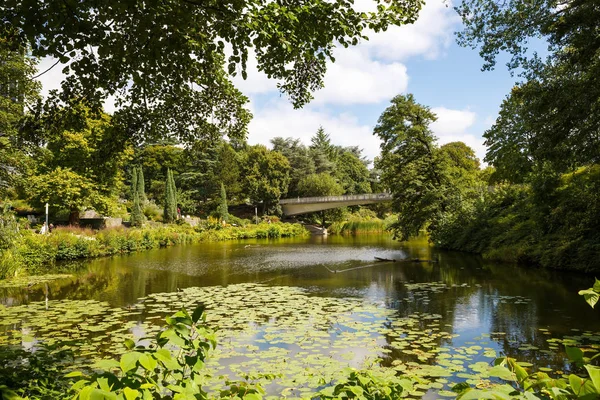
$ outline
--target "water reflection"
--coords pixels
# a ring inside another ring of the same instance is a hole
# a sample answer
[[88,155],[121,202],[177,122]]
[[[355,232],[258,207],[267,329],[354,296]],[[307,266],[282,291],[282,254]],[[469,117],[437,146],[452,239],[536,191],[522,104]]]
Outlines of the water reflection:
[[[588,276],[525,268],[482,261],[479,257],[457,252],[443,252],[430,247],[425,238],[401,244],[386,236],[359,236],[355,237],[314,237],[307,239],[284,239],[273,241],[247,241],[199,244],[152,251],[121,257],[100,259],[82,263],[73,277],[26,289],[1,289],[0,294],[1,303],[8,306],[48,299],[89,299],[105,301],[114,307],[127,306],[152,293],[174,292],[187,287],[224,285],[252,282],[275,286],[290,286],[306,288],[314,296],[339,297],[358,297],[395,310],[397,319],[420,313],[439,315],[439,325],[450,335],[459,334],[458,338],[437,338],[436,346],[466,346],[478,339],[501,353],[528,359],[534,364],[567,369],[563,357],[533,349],[548,349],[548,332],[559,337],[572,334],[571,329],[600,331],[597,315],[577,294],[578,289],[589,287],[592,279]],[[420,358],[392,346],[394,337],[385,337],[388,348],[384,363],[391,365],[394,360],[414,361]],[[419,258],[439,261],[434,263],[398,262],[374,263],[374,256],[393,259]],[[427,329],[426,319],[418,329]],[[428,358],[427,363],[437,362],[436,358]]]

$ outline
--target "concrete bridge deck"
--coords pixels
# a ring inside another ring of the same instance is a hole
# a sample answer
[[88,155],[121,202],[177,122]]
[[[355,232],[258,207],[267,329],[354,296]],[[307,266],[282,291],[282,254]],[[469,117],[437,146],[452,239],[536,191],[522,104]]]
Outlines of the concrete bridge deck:
[[334,196],[312,197],[281,199],[279,202],[282,208],[284,215],[289,216],[297,215],[319,211],[341,207],[360,205],[373,204],[392,200],[392,195],[389,193],[379,193],[375,194],[366,194],[352,195]]

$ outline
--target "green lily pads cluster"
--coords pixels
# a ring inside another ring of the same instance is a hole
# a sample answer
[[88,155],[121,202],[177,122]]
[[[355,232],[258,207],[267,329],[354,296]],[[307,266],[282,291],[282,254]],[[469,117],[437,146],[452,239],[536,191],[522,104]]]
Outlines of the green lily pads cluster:
[[[123,354],[126,350],[122,343],[130,337],[140,340],[157,332],[166,316],[183,307],[191,309],[202,303],[207,309],[207,322],[218,330],[218,347],[205,362],[212,378],[207,378],[207,389],[217,391],[223,388],[224,376],[233,378],[248,377],[259,379],[263,376],[277,376],[263,383],[273,398],[307,398],[325,387],[346,378],[345,367],[379,366],[411,379],[415,382],[408,396],[419,397],[431,392],[439,396],[455,397],[451,389],[457,382],[465,382],[477,388],[486,388],[499,382],[492,361],[503,354],[499,344],[506,337],[504,332],[484,333],[468,342],[457,344],[457,335],[439,314],[404,310],[369,303],[363,299],[322,297],[301,288],[246,283],[238,285],[188,288],[177,292],[152,294],[127,307],[115,308],[104,302],[89,300],[54,300],[10,307],[0,306],[0,346],[15,345],[33,349],[40,342],[63,345],[74,350],[78,357],[73,368],[93,365]],[[565,344],[587,344],[591,350],[600,345],[600,335],[590,332],[579,332],[557,339],[548,332],[548,353]],[[407,298],[429,299],[433,295],[452,288],[440,282],[406,284]],[[520,343],[521,349],[537,353],[538,347]],[[534,366],[523,359],[525,369]]]

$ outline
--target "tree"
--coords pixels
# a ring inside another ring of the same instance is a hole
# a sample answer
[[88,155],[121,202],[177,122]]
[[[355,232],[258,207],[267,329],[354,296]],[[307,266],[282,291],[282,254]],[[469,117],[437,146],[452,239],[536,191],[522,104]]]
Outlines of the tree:
[[10,188],[15,186],[15,179],[23,173],[24,168],[23,161],[25,157],[19,144],[18,132],[29,108],[33,107],[39,99],[40,84],[32,79],[36,71],[36,60],[26,55],[27,47],[19,46],[14,37],[5,32],[4,36],[0,33],[0,197],[4,197]]
[[19,0],[4,0],[0,9],[3,26],[12,26],[31,46],[33,55],[37,57],[54,57],[66,64],[64,70],[72,75],[63,83],[62,99],[83,98],[98,105],[110,95],[116,95],[121,108],[115,117],[146,138],[156,135],[173,134],[185,137],[201,137],[212,138],[222,133],[234,138],[243,136],[251,114],[244,107],[247,101],[233,86],[229,77],[239,72],[245,79],[247,62],[251,48],[258,62],[258,69],[279,82],[280,90],[288,95],[297,108],[311,99],[311,92],[322,87],[327,61],[333,61],[333,50],[338,42],[343,46],[354,45],[366,37],[367,29],[379,31],[389,26],[415,22],[422,1],[377,0],[377,11],[365,13],[355,10],[351,2],[318,0],[274,2],[267,0],[230,0],[217,2],[168,0],[121,0],[116,7],[113,2],[38,0],[27,2]]
[[219,203],[217,210],[217,214],[218,214],[220,220],[225,221],[228,219],[228,212],[227,197],[225,187],[222,183],[221,185],[221,189]]
[[307,176],[300,181],[298,189],[301,196],[308,197],[333,196],[343,195],[344,191],[343,187],[337,182],[335,178],[328,174],[322,173],[318,174],[312,174]]
[[312,157],[314,161],[315,167],[317,173],[333,173],[337,156],[337,149],[331,142],[329,134],[325,134],[324,128],[320,127],[316,133],[311,139],[311,144],[310,148]]
[[345,194],[354,194],[371,193],[370,177],[370,173],[367,166],[355,152],[344,149],[337,152],[339,153],[336,163],[335,174],[343,188]]
[[[517,70],[525,80],[515,87],[503,103],[498,120],[484,135],[489,150],[485,160],[493,165],[502,177],[521,183],[535,167],[546,168],[541,164],[549,164],[556,172],[564,172],[600,161],[600,101],[600,84],[597,78],[600,74],[600,32],[598,28],[600,9],[595,0],[543,0],[539,1],[517,0],[506,2],[483,0],[466,0],[457,9],[462,16],[465,28],[459,35],[459,44],[478,48],[485,62],[482,69],[494,69],[497,55],[506,50],[512,57],[508,65],[511,71]],[[548,46],[548,55],[544,60],[536,53],[527,52],[530,38],[541,38]]]
[[131,184],[130,191],[132,200],[135,196],[138,190],[138,183],[137,183],[139,175],[137,171],[138,167],[134,166],[132,170],[131,177]]
[[144,221],[144,215],[141,206],[140,195],[136,190],[133,197],[133,202],[132,209],[130,217],[130,223],[132,227],[141,227]]
[[146,202],[145,187],[145,181],[144,179],[143,168],[138,166],[137,171],[136,191],[138,195],[140,203],[142,204]]
[[140,176],[141,168],[135,166],[132,171],[131,191],[133,202],[130,217],[130,223],[132,227],[141,227],[144,221],[145,217],[142,210],[141,203],[140,189],[143,190],[143,184],[141,187],[138,180],[143,179],[143,175]]
[[144,181],[149,183],[148,187],[144,186],[145,195],[148,200],[153,200],[157,203],[164,203],[165,187],[165,182],[167,179],[167,169],[181,173],[185,172],[188,165],[188,161],[186,157],[185,150],[177,145],[178,143],[174,141],[162,141],[157,143],[149,143],[136,150],[133,162],[137,164],[143,169]]
[[[332,196],[342,195],[345,192],[343,188],[331,175],[324,173],[312,174],[307,176],[300,181],[298,185],[299,195],[309,197]],[[332,211],[324,211],[320,212],[322,227],[326,226],[326,221],[334,219],[340,214],[334,210]]]
[[450,179],[444,168],[445,157],[436,144],[436,140],[429,126],[437,119],[429,108],[417,103],[412,94],[395,96],[390,105],[380,116],[373,133],[381,139],[381,156],[376,167],[382,170],[381,180],[391,189],[393,196],[392,204],[395,211],[399,213],[399,218],[393,227],[395,235],[402,240],[418,235],[420,229],[439,218],[447,211],[453,191]]
[[164,211],[163,218],[164,222],[169,223],[173,222],[178,218],[177,209],[176,188],[173,176],[173,172],[169,169],[167,171],[167,177],[165,183],[165,198]]
[[270,140],[273,146],[273,150],[281,153],[287,158],[290,164],[290,181],[288,191],[288,196],[293,197],[299,196],[298,185],[301,179],[311,174],[315,174],[315,164],[308,147],[301,143],[300,139],[276,137]]
[[278,200],[288,192],[290,165],[287,159],[281,153],[274,151],[270,151],[263,145],[257,145],[248,148],[245,152],[241,172],[244,182],[244,190],[247,194],[251,203],[256,205],[262,202],[263,208],[263,212],[268,211],[274,211],[278,210]]
[[40,207],[47,203],[53,210],[62,209],[66,209],[70,211],[69,222],[72,225],[77,225],[79,221],[79,213],[90,207],[102,213],[107,211],[109,207],[107,198],[101,195],[96,188],[96,184],[92,180],[73,171],[68,168],[59,167],[46,174],[36,175],[29,178],[29,196],[34,204]]

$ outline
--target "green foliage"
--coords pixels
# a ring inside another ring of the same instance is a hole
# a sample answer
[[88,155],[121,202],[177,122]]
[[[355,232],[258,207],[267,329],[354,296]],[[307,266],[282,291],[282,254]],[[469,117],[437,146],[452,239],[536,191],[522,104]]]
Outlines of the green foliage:
[[317,396],[321,399],[346,399],[369,400],[394,400],[405,396],[413,390],[413,381],[409,379],[396,376],[394,371],[385,371],[377,368],[361,371],[349,368],[345,371],[348,375],[347,380],[321,390]]
[[300,196],[308,197],[333,196],[342,195],[344,191],[341,185],[337,183],[336,179],[326,173],[321,173],[317,174],[312,174],[301,179],[298,185],[298,191]]
[[87,400],[101,397],[127,400],[138,399],[168,399],[207,398],[207,394],[202,388],[204,362],[210,350],[216,348],[216,335],[204,322],[205,318],[203,307],[198,307],[191,315],[184,309],[167,318],[165,327],[147,344],[135,343],[130,339],[126,340],[125,345],[129,351],[122,355],[119,360],[102,360],[95,365],[104,371],[88,376],[77,371],[66,376],[81,378],[72,385],[72,390],[76,392],[75,399]]
[[75,172],[70,169],[59,167],[49,173],[34,176],[30,178],[29,183],[31,185],[29,189],[29,195],[32,202],[41,207],[47,202],[53,210],[62,209],[66,209],[71,212],[70,223],[77,223],[79,216],[79,212],[89,207],[101,212],[107,210],[108,199],[100,194],[95,183],[90,179]]
[[74,228],[57,228],[49,235],[39,235],[27,230],[22,230],[18,241],[12,241],[12,246],[3,251],[0,261],[0,279],[24,273],[43,273],[46,269],[57,261],[82,259],[128,253],[188,243],[256,238],[272,238],[302,236],[308,233],[300,224],[274,223],[262,223],[258,225],[243,223],[224,227],[216,221],[211,226],[209,222],[202,222],[196,229],[188,225],[172,225],[148,226],[138,229],[114,228],[101,230],[96,233],[89,230]]
[[600,167],[592,166],[557,178],[541,176],[528,185],[497,185],[482,194],[481,198],[472,205],[440,221],[438,228],[431,236],[432,241],[440,247],[481,253],[487,258],[515,262],[523,262],[537,264],[547,268],[557,268],[590,271],[599,271],[600,237],[595,226],[600,217],[600,207],[597,201],[597,194],[600,189]]
[[24,161],[25,157],[18,139],[18,131],[28,108],[33,106],[39,98],[40,83],[32,79],[36,72],[36,60],[26,55],[27,51],[27,46],[20,46],[10,29],[4,29],[0,36],[0,198],[3,198],[14,189],[25,169]]
[[165,184],[165,197],[164,204],[163,221],[167,223],[173,222],[178,218],[177,211],[177,200],[176,195],[177,191],[174,180],[172,171],[168,168]]
[[370,174],[368,167],[368,163],[364,161],[361,157],[353,152],[346,149],[341,149],[336,159],[335,175],[343,188],[343,194],[360,194],[371,193]]
[[392,216],[385,220],[380,219],[372,210],[362,208],[359,212],[350,215],[343,221],[339,221],[335,222],[328,227],[328,232],[332,234],[350,235],[376,233],[382,233],[387,231],[389,227],[397,217]]
[[[516,0],[500,4],[484,0],[468,0],[461,3],[457,9],[462,16],[465,29],[459,35],[459,43],[465,46],[478,47],[485,62],[484,69],[493,69],[499,52],[508,52],[512,57],[507,66],[514,71],[519,71],[526,80],[514,87],[503,103],[496,123],[483,135],[489,148],[486,158],[498,171],[502,178],[517,182],[523,181],[534,166],[549,162],[554,170],[561,172],[598,162],[600,147],[597,134],[600,128],[600,122],[598,118],[600,90],[597,77],[600,72],[600,34],[597,29],[597,22],[600,18],[600,12],[594,0],[579,0],[566,2],[559,0],[544,0],[533,2],[525,0]],[[536,53],[528,52],[530,38],[541,38],[548,46],[548,54],[544,60]]]
[[[223,133],[231,138],[243,138],[251,115],[244,107],[248,100],[232,85],[231,76],[240,73],[245,79],[249,48],[253,49],[258,62],[258,69],[279,82],[279,89],[289,96],[297,108],[311,100],[311,92],[322,87],[328,59],[334,61],[333,51],[337,43],[343,46],[355,45],[365,37],[368,30],[380,31],[391,26],[414,22],[422,5],[420,1],[401,1],[379,2],[375,11],[366,13],[355,10],[351,3],[311,0],[307,3],[280,4],[265,0],[231,1],[214,5],[191,1],[183,4],[174,0],[144,3],[144,13],[131,13],[140,6],[136,1],[118,8],[103,2],[92,4],[36,1],[25,6],[20,0],[3,1],[2,12],[4,25],[14,27],[31,46],[34,57],[55,57],[65,64],[72,76],[63,83],[62,99],[85,98],[99,106],[109,95],[116,95],[123,105],[115,116],[125,124],[138,127],[135,132],[146,138],[173,135],[188,138],[213,138]],[[170,57],[157,57],[161,53]]]
[[228,219],[229,214],[228,212],[227,197],[225,189],[225,185],[221,184],[221,188],[219,201],[219,205],[217,209],[217,213],[219,217],[219,219],[223,221],[227,221]]
[[245,151],[241,174],[244,181],[244,191],[247,193],[251,203],[256,205],[262,202],[263,208],[263,212],[277,209],[279,199],[287,193],[290,177],[289,178],[290,165],[287,159],[280,153],[276,151],[271,151],[262,145],[256,145],[249,148]]
[[132,227],[141,227],[144,221],[145,217],[141,207],[140,194],[136,191],[134,194],[133,203],[130,218],[130,223]]
[[301,143],[300,139],[276,137],[271,140],[273,146],[273,150],[281,153],[287,158],[290,164],[290,180],[288,192],[288,197],[296,197],[300,195],[298,191],[298,185],[301,179],[316,172],[312,151],[306,146]]
[[139,197],[141,204],[145,204],[147,200],[146,198],[145,189],[145,181],[142,167],[138,167],[137,170],[137,177],[135,187],[136,187],[136,191]]
[[70,384],[64,377],[66,369],[72,365],[74,358],[73,352],[69,349],[64,349],[57,345],[50,346],[45,344],[38,344],[34,353],[20,347],[2,346],[0,350],[0,376],[2,380],[0,387],[0,395],[2,399],[16,400],[29,399],[44,400],[69,399]]
[[429,125],[437,119],[429,108],[415,102],[414,98],[411,94],[395,96],[391,104],[380,117],[373,133],[382,140],[381,149],[381,158],[377,160],[377,168],[382,171],[381,182],[392,191],[394,198],[392,205],[394,212],[398,213],[398,220],[392,228],[396,236],[402,240],[418,235],[420,230],[426,227],[435,232],[438,222],[455,212],[477,196],[480,189],[473,183],[476,181],[477,161],[472,150],[462,143],[453,143],[439,148]]

